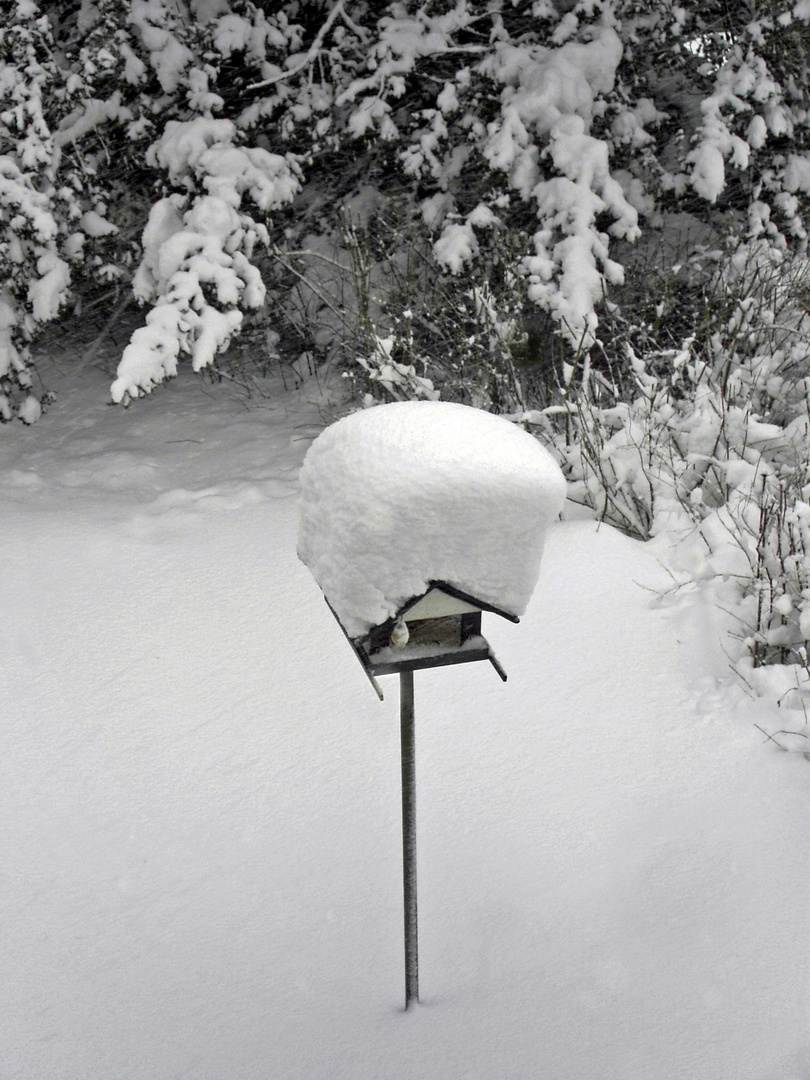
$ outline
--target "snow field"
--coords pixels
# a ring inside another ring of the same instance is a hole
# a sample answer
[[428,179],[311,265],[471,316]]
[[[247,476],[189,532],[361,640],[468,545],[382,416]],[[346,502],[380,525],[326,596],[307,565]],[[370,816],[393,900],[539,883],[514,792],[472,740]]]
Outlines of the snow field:
[[397,680],[384,677],[386,701],[380,705],[295,551],[298,506],[289,481],[313,435],[313,411],[290,394],[284,407],[246,410],[176,383],[133,417],[105,409],[103,378],[98,403],[68,420],[56,409],[36,433],[14,428],[0,450],[3,549],[0,820],[0,948],[11,976],[0,987],[0,1077],[16,1080],[209,1080],[546,1077],[564,1080],[807,1080],[808,956],[805,900],[810,861],[807,762],[764,745],[752,723],[778,721],[728,683],[711,613],[654,606],[650,590],[667,582],[654,550],[584,521],[551,527],[537,590],[519,627],[485,615],[485,632],[510,676],[505,687],[485,663],[416,674],[421,1006],[403,1014]]

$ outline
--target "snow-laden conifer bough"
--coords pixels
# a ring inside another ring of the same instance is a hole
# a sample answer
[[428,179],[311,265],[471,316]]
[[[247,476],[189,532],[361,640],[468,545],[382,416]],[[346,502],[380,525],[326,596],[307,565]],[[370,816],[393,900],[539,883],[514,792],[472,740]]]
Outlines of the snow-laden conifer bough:
[[563,508],[566,486],[561,471],[550,454],[530,434],[503,418],[461,404],[432,401],[408,401],[378,406],[346,416],[322,432],[308,451],[301,470],[302,502],[298,554],[312,573],[349,637],[355,640],[394,617],[409,600],[426,594],[432,583],[442,583],[514,619],[523,614],[537,582],[546,530]]

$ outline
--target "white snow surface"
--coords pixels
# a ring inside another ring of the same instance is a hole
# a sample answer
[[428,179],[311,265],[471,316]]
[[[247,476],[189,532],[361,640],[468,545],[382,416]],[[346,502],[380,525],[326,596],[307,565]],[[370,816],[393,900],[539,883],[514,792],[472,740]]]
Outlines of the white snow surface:
[[810,937],[807,933],[807,883],[810,878],[810,765],[801,754],[783,753],[761,732],[801,726],[801,715],[748,699],[728,675],[719,615],[695,598],[690,608],[661,604],[662,551],[581,519],[550,526],[539,585],[519,627],[485,614],[485,631],[510,675],[504,686],[486,663],[416,673],[421,1005],[404,1012],[397,680],[385,677],[386,701],[379,703],[294,548],[299,512],[298,469],[309,442],[334,411],[313,388],[246,401],[232,388],[179,379],[127,412],[107,408],[107,376],[66,370],[47,379],[61,396],[38,425],[0,427],[0,529],[2,558],[0,820],[0,1075],[5,1080],[478,1080],[806,1080],[810,1074]]
[[537,581],[546,529],[563,509],[566,485],[557,463],[533,436],[505,419],[459,404],[436,401],[409,401],[381,405],[353,413],[327,428],[307,452],[301,474],[303,500],[298,550],[350,636],[355,638],[394,615],[405,601],[425,593],[431,580],[443,581],[513,615],[523,615]]

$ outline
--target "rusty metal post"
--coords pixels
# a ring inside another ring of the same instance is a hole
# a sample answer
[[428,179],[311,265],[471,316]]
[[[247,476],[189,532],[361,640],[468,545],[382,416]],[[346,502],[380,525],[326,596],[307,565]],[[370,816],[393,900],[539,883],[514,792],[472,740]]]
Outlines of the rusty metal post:
[[406,992],[405,1009],[414,1001],[418,1002],[418,942],[417,917],[416,817],[415,743],[413,671],[400,671],[401,766],[402,786],[403,878],[405,974]]

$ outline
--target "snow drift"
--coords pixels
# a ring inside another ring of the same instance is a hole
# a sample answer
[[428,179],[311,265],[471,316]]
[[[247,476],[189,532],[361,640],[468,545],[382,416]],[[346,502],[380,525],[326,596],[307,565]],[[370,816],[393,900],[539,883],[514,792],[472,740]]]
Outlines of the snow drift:
[[298,551],[352,638],[393,616],[407,599],[425,592],[431,580],[441,580],[513,615],[523,615],[537,581],[546,528],[559,514],[565,498],[565,481],[552,456],[530,435],[503,418],[455,403],[410,401],[379,406],[347,416],[324,431],[309,449],[300,474],[303,496]]

